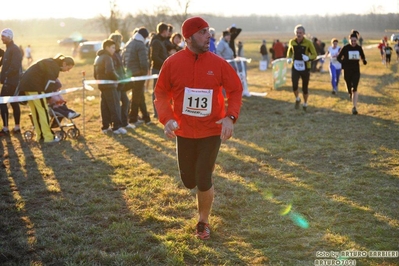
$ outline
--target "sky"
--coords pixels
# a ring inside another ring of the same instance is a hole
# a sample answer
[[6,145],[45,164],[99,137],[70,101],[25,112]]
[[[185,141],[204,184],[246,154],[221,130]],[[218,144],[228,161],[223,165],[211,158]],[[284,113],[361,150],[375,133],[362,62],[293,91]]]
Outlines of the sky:
[[[399,0],[386,0],[382,1],[370,0],[332,0],[323,2],[319,0],[292,0],[274,1],[250,0],[240,0],[236,1],[228,0],[115,0],[121,12],[134,14],[139,11],[143,12],[153,12],[160,6],[168,6],[180,14],[184,9],[177,4],[182,3],[190,2],[188,13],[209,13],[217,15],[226,16],[257,15],[288,15],[317,14],[321,16],[328,14],[332,15],[353,13],[355,14],[382,13],[399,13]],[[33,1],[19,0],[7,1],[7,9],[1,13],[0,20],[13,19],[48,18],[64,18],[68,17],[85,18],[92,18],[98,16],[99,14],[108,15],[110,8],[110,0],[69,0],[65,1],[47,0],[37,0]]]

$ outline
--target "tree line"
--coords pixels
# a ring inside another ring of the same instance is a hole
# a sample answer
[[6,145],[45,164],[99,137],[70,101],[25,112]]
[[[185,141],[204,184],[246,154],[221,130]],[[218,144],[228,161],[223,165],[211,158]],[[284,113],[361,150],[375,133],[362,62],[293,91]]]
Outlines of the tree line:
[[222,31],[231,25],[235,24],[247,32],[292,32],[295,25],[299,24],[303,24],[309,32],[348,31],[355,28],[361,32],[372,32],[390,30],[399,30],[397,24],[399,15],[394,13],[384,14],[376,14],[372,13],[363,15],[349,14],[325,16],[314,15],[290,16],[264,15],[266,16],[254,15],[226,17],[209,14],[182,14],[172,15],[165,11],[160,10],[158,13],[150,14],[146,14],[142,13],[137,15],[128,14],[123,16],[119,13],[113,13],[108,17],[99,17],[88,19],[67,18],[63,19],[41,19],[19,20],[0,20],[0,28],[4,28],[8,27],[19,33],[19,36],[40,36],[44,34],[62,37],[67,37],[78,30],[83,36],[87,34],[97,34],[106,36],[118,29],[124,36],[125,41],[129,38],[134,28],[142,26],[146,27],[150,32],[156,30],[156,26],[160,21],[171,24],[175,27],[175,31],[180,31],[181,23],[188,17],[192,15],[199,15],[205,18],[209,23],[213,27],[218,31]]

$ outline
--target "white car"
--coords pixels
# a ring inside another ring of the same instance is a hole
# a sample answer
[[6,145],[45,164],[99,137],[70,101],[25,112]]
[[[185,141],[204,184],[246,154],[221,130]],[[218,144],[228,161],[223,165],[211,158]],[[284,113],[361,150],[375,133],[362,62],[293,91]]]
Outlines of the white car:
[[95,58],[96,56],[97,51],[101,49],[102,47],[102,41],[88,41],[80,43],[79,48],[79,55],[81,59],[91,58]]

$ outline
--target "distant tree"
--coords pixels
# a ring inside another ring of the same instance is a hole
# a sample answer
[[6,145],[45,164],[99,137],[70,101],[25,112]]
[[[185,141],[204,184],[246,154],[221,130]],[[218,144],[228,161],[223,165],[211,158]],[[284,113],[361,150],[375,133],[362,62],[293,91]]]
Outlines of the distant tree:
[[159,22],[163,22],[171,24],[176,24],[180,26],[188,16],[188,11],[191,1],[191,0],[180,1],[182,0],[176,0],[178,5],[181,8],[172,10],[171,7],[164,5],[156,6],[153,11],[138,10],[134,16],[130,13],[124,14],[119,8],[116,0],[110,0],[110,11],[109,16],[101,15],[98,16],[97,21],[104,30],[107,36],[117,30],[122,34],[125,42],[131,37],[131,33],[135,28],[143,26],[147,28],[149,32],[156,30],[156,27]]
[[114,31],[119,30],[119,18],[121,17],[121,13],[118,8],[117,4],[117,0],[110,0],[110,13],[109,17],[101,14],[99,15],[98,20],[103,27],[107,34],[108,35],[111,33],[116,32]]

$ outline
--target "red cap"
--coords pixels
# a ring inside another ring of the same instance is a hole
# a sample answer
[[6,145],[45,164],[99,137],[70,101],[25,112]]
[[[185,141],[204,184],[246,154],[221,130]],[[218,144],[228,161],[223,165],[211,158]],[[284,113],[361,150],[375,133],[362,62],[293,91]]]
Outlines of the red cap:
[[208,23],[203,19],[200,17],[193,17],[185,20],[182,25],[182,34],[184,37],[186,39],[190,37],[197,32],[203,29],[204,28],[209,27]]

